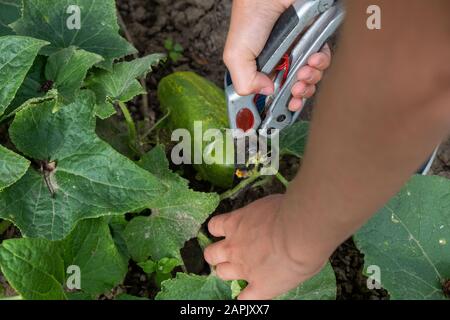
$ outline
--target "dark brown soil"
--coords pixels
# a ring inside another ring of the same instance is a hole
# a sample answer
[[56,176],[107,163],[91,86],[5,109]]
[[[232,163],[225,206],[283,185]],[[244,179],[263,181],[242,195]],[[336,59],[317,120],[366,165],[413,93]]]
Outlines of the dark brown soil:
[[438,153],[437,158],[434,164],[433,163],[432,172],[430,173],[437,175],[450,179],[450,138],[449,140],[442,144]]

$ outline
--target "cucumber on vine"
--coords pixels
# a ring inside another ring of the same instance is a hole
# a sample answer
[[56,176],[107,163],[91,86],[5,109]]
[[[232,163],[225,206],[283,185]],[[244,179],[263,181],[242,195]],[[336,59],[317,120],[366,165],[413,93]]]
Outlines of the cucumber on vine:
[[[172,129],[186,129],[190,132],[192,139],[192,148],[195,149],[194,132],[194,124],[197,120],[202,122],[203,131],[210,129],[217,129],[222,130],[229,128],[226,103],[223,90],[208,80],[192,72],[176,72],[162,79],[158,87],[158,95],[161,105],[162,110],[169,114],[168,121]],[[201,176],[204,179],[219,187],[228,188],[233,185],[235,168],[233,164],[215,164],[211,165],[205,164],[198,164],[194,166]],[[200,150],[204,150],[208,142],[203,142]]]

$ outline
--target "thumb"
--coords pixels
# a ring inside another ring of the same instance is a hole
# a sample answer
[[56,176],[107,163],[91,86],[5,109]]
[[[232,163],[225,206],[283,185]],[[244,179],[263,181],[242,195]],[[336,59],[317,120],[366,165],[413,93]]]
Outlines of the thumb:
[[266,75],[257,70],[256,58],[262,51],[275,23],[279,17],[287,8],[282,1],[236,0],[233,3],[231,23],[224,53],[224,61],[231,75],[236,92],[240,95],[258,94],[271,95],[274,91],[274,85],[272,80]]
[[236,50],[233,54],[228,54],[224,56],[224,60],[232,77],[234,87],[237,93],[242,96],[259,93],[265,95],[271,95],[274,91],[274,85],[271,79],[266,75],[257,71],[257,67],[255,57],[250,57],[244,58],[247,52],[241,52],[240,50]]

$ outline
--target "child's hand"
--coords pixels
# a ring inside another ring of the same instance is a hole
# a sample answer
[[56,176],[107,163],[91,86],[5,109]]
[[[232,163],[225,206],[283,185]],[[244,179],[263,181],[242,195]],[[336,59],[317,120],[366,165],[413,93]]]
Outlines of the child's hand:
[[[234,0],[233,9],[230,29],[224,53],[224,61],[230,72],[237,94],[246,95],[253,93],[259,93],[267,95],[271,95],[275,89],[272,81],[267,75],[257,72],[256,58],[261,53],[275,23],[282,13],[292,4],[295,0]],[[330,66],[331,58],[331,52],[329,47],[325,46],[321,52],[312,56],[309,61],[309,65],[301,69],[298,74],[299,81],[292,90],[293,98],[288,106],[291,111],[296,111],[302,108],[302,98],[310,98],[316,92],[316,85],[321,79],[324,71]]]
[[302,67],[298,73],[297,77],[299,81],[295,84],[292,90],[293,97],[289,104],[289,109],[292,111],[296,111],[302,109],[302,99],[311,97],[315,94],[316,90],[316,85],[319,83],[323,76],[323,72],[330,66],[331,62],[331,52],[330,48],[327,43],[323,48],[320,53],[313,54],[308,61],[308,66]]
[[253,300],[270,299],[287,292],[318,273],[329,257],[317,257],[310,255],[305,258],[298,256],[293,257],[286,246],[287,242],[297,245],[296,236],[288,234],[287,229],[283,224],[279,209],[284,196],[277,195],[264,198],[230,214],[226,214],[215,217],[209,222],[209,232],[217,237],[225,237],[225,239],[207,247],[205,251],[205,258],[209,264],[216,266],[216,274],[224,280],[245,280],[250,284],[239,296],[239,300]]

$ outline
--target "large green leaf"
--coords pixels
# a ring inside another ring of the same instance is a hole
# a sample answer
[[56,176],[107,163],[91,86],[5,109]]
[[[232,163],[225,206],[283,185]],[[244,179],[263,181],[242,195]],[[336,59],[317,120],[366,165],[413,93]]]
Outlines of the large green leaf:
[[212,275],[208,276],[190,275],[182,273],[178,273],[175,279],[166,280],[162,284],[162,289],[156,297],[156,300],[231,300],[231,291],[230,284]]
[[26,299],[39,299],[43,300],[50,299],[65,299],[65,294],[62,286],[64,282],[65,276],[64,261],[61,255],[61,244],[43,239],[15,239],[3,241],[0,247],[0,267],[2,272],[12,287]]
[[75,265],[79,267],[81,271],[81,290],[86,293],[93,294],[100,294],[111,289],[123,280],[128,269],[128,259],[124,258],[118,249],[110,233],[109,226],[104,219],[92,219],[81,221],[74,231],[68,238],[63,241],[63,255],[66,266]]
[[336,280],[334,272],[330,263],[326,263],[328,264],[321,270],[321,272],[311,279],[302,284],[295,289],[277,298],[276,300],[336,300]]
[[442,289],[442,283],[450,277],[450,181],[442,178],[417,176],[412,179],[399,194],[395,197],[367,224],[355,235],[356,244],[365,255],[365,263],[366,267],[373,265],[379,266],[381,273],[381,285],[388,290],[392,299],[445,299]]
[[95,133],[94,96],[90,91],[82,91],[75,102],[55,112],[56,99],[28,106],[18,112],[10,128],[10,135],[13,142],[20,151],[39,162],[46,162],[53,166],[57,165],[55,170],[47,170],[45,176],[40,170],[30,169],[23,178],[0,194],[0,217],[13,221],[26,237],[42,237],[55,240],[61,239],[68,235],[78,221],[82,219],[107,215],[121,214],[147,207],[165,192],[164,187],[153,175],[139,167],[97,137]]
[[7,149],[0,145],[0,191],[16,182],[18,180],[25,174],[28,169],[30,162],[22,157]]
[[9,35],[15,33],[8,25],[20,18],[20,13],[21,15],[20,9],[22,0],[0,0],[0,36]]
[[127,260],[131,258],[129,253],[128,250],[124,236],[124,232],[128,222],[123,214],[118,216],[111,216],[109,220],[109,225],[112,237],[119,251],[123,257]]
[[39,98],[45,96],[46,94],[45,90],[43,90],[43,86],[46,82],[45,73],[45,68],[47,61],[47,57],[40,55],[38,55],[19,89],[16,94],[14,99],[6,110],[5,112],[5,116],[10,114],[15,111],[27,101],[31,99]]
[[[12,25],[17,34],[31,36],[51,42],[51,44],[42,51],[43,54],[50,55],[64,48],[75,46],[90,52],[96,53],[104,58],[106,62],[104,66],[110,68],[114,59],[123,57],[136,51],[129,43],[118,34],[119,28],[117,21],[115,0],[60,0],[56,1],[46,0],[24,0],[23,17]],[[81,22],[79,29],[72,29],[68,28],[67,21],[71,19],[71,14],[67,13],[70,6],[79,6]]]
[[138,262],[146,261],[149,257],[156,261],[166,257],[181,259],[180,252],[186,241],[196,236],[202,224],[216,208],[219,202],[218,194],[210,194],[195,192],[189,189],[188,182],[169,170],[169,166],[162,146],[158,146],[143,157],[139,164],[159,178],[166,190],[165,194],[151,204],[152,213],[150,217],[136,217],[126,226],[125,237],[129,251],[134,260]]
[[295,156],[300,158],[303,157],[305,150],[308,137],[309,129],[309,122],[304,121],[300,121],[287,128],[280,132],[280,155],[290,155]]
[[4,241],[0,247],[0,267],[3,273],[13,288],[26,299],[67,299],[69,294],[65,289],[66,281],[72,274],[66,274],[69,266],[78,266],[80,271],[80,280],[81,290],[76,294],[91,295],[97,295],[110,290],[124,279],[127,269],[127,261],[122,258],[114,244],[107,224],[103,219],[83,220],[65,241],[54,242],[44,239],[35,239],[27,238],[8,240]]
[[54,82],[54,86],[66,101],[71,102],[79,91],[86,76],[88,70],[93,66],[103,60],[103,58],[97,54],[77,49],[74,47],[68,47],[70,48],[63,49],[53,54],[49,57],[45,72],[46,79]]
[[[115,64],[112,71],[102,70],[98,70],[91,75],[86,81],[86,86],[96,93],[99,112],[108,114],[108,110],[115,111],[111,107],[111,103],[119,102],[128,102],[136,96],[147,93],[136,79],[144,76],[148,73],[166,57],[161,54],[153,54],[142,58],[136,59],[132,61],[119,63]],[[105,116],[101,118],[107,118]]]
[[4,112],[13,99],[15,95],[32,65],[40,49],[47,44],[46,42],[31,38],[15,36],[5,36],[0,38],[0,117]]

